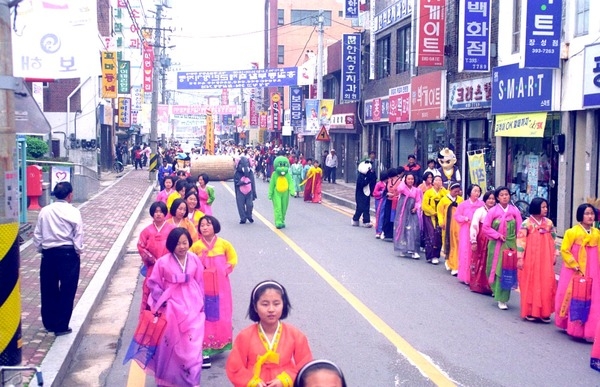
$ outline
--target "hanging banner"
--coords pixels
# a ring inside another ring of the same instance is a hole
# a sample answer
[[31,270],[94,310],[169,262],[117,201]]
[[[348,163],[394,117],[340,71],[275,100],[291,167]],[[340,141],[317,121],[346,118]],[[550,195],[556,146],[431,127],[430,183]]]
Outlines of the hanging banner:
[[341,100],[344,102],[354,102],[360,100],[360,77],[361,73],[360,69],[361,51],[361,34],[343,34],[342,41],[342,59],[341,92]]
[[324,99],[319,102],[319,124],[322,125],[329,125],[331,117],[333,112],[334,100],[332,99]]
[[446,7],[446,0],[429,0],[427,1],[420,1],[417,10],[417,27],[416,32],[417,54],[416,67],[429,66],[444,66],[445,23]]
[[520,68],[532,67],[535,68],[560,68],[560,43],[562,20],[562,14],[563,0],[523,0],[521,19],[521,39],[520,43],[523,51],[520,62]]
[[121,127],[127,128],[131,127],[131,98],[127,98],[119,97],[118,100],[118,126]]
[[260,112],[259,117],[259,129],[264,130],[268,129],[267,128],[267,113],[265,112]]
[[359,17],[359,13],[358,0],[345,0],[344,3],[344,13],[343,15],[344,19],[354,19]]
[[376,32],[375,34],[377,24],[376,19],[376,0],[370,0],[370,12],[369,10],[370,18],[370,30],[369,37],[370,35],[369,43],[370,47],[369,56],[369,79],[374,81],[375,77],[376,53]]
[[458,66],[458,72],[490,72],[490,54],[489,49],[491,41],[490,27],[491,19],[491,0],[460,0],[459,17]]
[[213,120],[212,112],[209,110],[206,115],[206,135],[205,146],[206,150],[209,155],[214,155],[215,153],[214,125]]
[[306,99],[305,102],[306,126],[307,133],[312,134],[316,134],[319,130],[319,118],[318,113],[319,105],[319,101],[315,99]]
[[111,52],[103,51],[101,60],[102,74],[102,98],[117,98],[117,61],[116,52]]
[[129,94],[131,89],[130,78],[130,61],[118,61],[118,94]]
[[485,165],[485,160],[483,151],[476,151],[473,153],[468,154],[468,161],[471,184],[476,184],[480,186],[482,193],[487,192],[487,181]]
[[[8,25],[3,25],[8,33],[12,33],[12,53],[13,75],[17,77],[45,79],[60,79],[81,78],[100,74],[97,61],[98,46],[89,42],[98,42],[98,21],[96,1],[91,0],[29,1],[18,2],[18,8],[14,7],[14,25],[11,32]],[[7,23],[9,15],[6,9]]]
[[288,67],[284,68],[275,68],[259,69],[224,71],[209,71],[177,72],[177,89],[211,89],[234,88],[263,88],[310,84],[309,76],[300,72],[298,67]]
[[278,93],[271,93],[271,130],[276,131],[281,131],[282,121],[283,117],[282,116],[282,104],[281,95]]
[[153,76],[154,56],[153,47],[147,44],[144,44],[143,53],[143,88],[144,92],[153,92]]
[[506,114],[496,115],[495,120],[495,126],[494,131],[496,136],[501,137],[534,137],[539,138],[544,137],[544,132],[547,114],[546,112],[536,112],[538,113],[518,114]]

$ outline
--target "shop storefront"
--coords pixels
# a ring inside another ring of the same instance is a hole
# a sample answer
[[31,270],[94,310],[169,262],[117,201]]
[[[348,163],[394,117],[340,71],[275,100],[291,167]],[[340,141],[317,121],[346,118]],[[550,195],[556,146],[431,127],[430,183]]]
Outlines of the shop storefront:
[[335,105],[333,109],[333,114],[330,121],[330,128],[329,133],[331,141],[339,156],[338,178],[342,179],[347,182],[355,182],[357,176],[356,167],[361,157],[360,152],[360,137],[356,117],[357,102],[345,104]]
[[366,139],[363,137],[364,142],[367,146],[362,146],[366,153],[374,149],[379,159],[381,169],[385,169],[398,166],[398,160],[394,160],[392,152],[392,135],[389,120],[389,96],[383,96],[385,97],[369,99],[364,101],[364,123],[367,130]]
[[464,187],[474,183],[480,185],[484,190],[493,186],[494,176],[492,169],[495,151],[495,147],[492,140],[493,132],[489,121],[492,96],[491,91],[491,77],[476,78],[450,83],[448,87],[448,118],[451,127],[455,128],[458,139],[455,148],[460,164]]
[[549,218],[556,222],[557,206],[559,152],[554,151],[553,140],[554,136],[559,135],[561,126],[560,113],[552,112],[554,86],[553,69],[541,69],[519,68],[517,64],[494,68],[492,77],[493,81],[492,113],[494,114],[494,131],[498,151],[496,155],[496,179],[497,185],[506,185],[511,191],[513,201],[522,200],[529,203],[534,197],[541,197],[549,202]]
[[407,159],[408,155],[416,153],[417,145],[415,135],[415,128],[410,122],[410,84],[389,89],[389,122],[392,126],[394,137],[394,160],[397,160],[397,165],[403,165]]

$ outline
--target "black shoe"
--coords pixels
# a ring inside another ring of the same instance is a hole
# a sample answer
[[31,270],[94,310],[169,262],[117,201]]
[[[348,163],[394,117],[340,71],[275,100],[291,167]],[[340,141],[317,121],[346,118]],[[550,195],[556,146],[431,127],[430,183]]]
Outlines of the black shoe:
[[240,220],[239,224],[240,223],[241,224],[245,224],[246,222],[246,220]]
[[66,335],[72,333],[72,329],[70,328],[69,327],[66,331],[54,332],[55,336],[61,336]]
[[209,356],[203,356],[203,360],[202,367],[203,369],[207,369],[211,368],[212,365],[211,360]]
[[252,218],[248,218],[248,220],[250,223],[254,223],[254,219]]

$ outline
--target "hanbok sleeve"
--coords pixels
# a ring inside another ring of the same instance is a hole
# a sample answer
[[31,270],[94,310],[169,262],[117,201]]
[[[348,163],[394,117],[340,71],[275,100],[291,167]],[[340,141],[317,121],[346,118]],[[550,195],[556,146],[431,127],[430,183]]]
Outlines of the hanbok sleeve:
[[299,370],[306,364],[313,359],[313,357],[308,341],[306,337],[303,333],[296,329],[296,347],[294,351],[294,359],[296,364],[297,370],[293,375],[289,375],[293,378],[291,379],[296,379],[297,372]]
[[463,201],[458,205],[455,213],[453,217],[456,221],[458,223],[462,226],[462,224],[469,223],[470,221],[466,215],[466,210],[469,205],[468,201]]
[[215,194],[214,189],[212,186],[208,185],[206,186],[206,190],[207,192],[209,197],[207,201],[207,204],[210,205],[214,202],[215,198]]
[[415,203],[414,207],[418,210],[421,210],[423,199],[423,191],[418,188],[413,188],[415,199]]
[[566,231],[561,245],[561,255],[565,266],[571,269],[578,267],[578,263],[573,255],[571,251],[573,245],[576,238],[576,231],[572,228]]
[[480,226],[480,222],[482,219],[482,213],[485,214],[485,212],[479,210],[478,208],[475,212],[471,221],[470,230],[470,235],[469,233],[471,243],[476,243],[477,241],[477,236],[479,232]]
[[151,274],[147,279],[147,285],[150,292],[147,302],[153,312],[160,308],[160,305],[155,305],[161,297],[166,289],[163,279],[165,268],[169,261],[169,254],[160,258],[165,259],[158,259],[153,270]]
[[224,240],[224,245],[225,255],[227,260],[227,264],[230,266],[228,271],[228,275],[230,273],[237,264],[238,262],[238,258],[237,253],[233,246],[230,242]]
[[438,224],[442,229],[445,227],[446,221],[446,215],[448,204],[444,197],[442,198],[438,204],[437,209],[437,214]]
[[522,224],[520,229],[518,229],[517,234],[517,257],[521,260],[524,256],[525,251],[527,246],[527,242],[529,222],[528,220],[525,220]]
[[137,248],[143,262],[147,266],[152,266],[157,257],[153,257],[151,253],[147,250],[150,236],[148,231],[146,227],[140,234],[137,245]]
[[482,225],[483,231],[488,238],[496,240],[501,239],[502,234],[495,230],[492,226],[493,221],[497,218],[497,208],[496,206],[489,210],[484,220]]
[[436,216],[436,211],[432,204],[432,189],[429,189],[424,193],[422,201],[422,207],[423,213],[427,216]]
[[249,344],[250,346],[249,334],[248,330],[244,330],[238,334],[234,341],[233,345],[226,362],[225,370],[230,382],[235,386],[248,386],[254,377],[253,370],[248,368]]

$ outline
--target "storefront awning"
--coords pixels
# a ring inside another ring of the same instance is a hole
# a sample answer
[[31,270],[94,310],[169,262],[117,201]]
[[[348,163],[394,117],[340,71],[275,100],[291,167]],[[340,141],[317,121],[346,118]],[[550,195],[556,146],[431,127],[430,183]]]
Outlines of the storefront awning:
[[19,89],[15,90],[15,120],[16,134],[21,135],[49,136],[51,131],[51,126],[37,103],[32,96],[29,90],[25,87],[24,83],[20,82]]
[[508,114],[496,115],[495,120],[494,131],[496,136],[501,137],[543,137],[546,122],[547,112],[533,112],[535,113],[515,114]]

